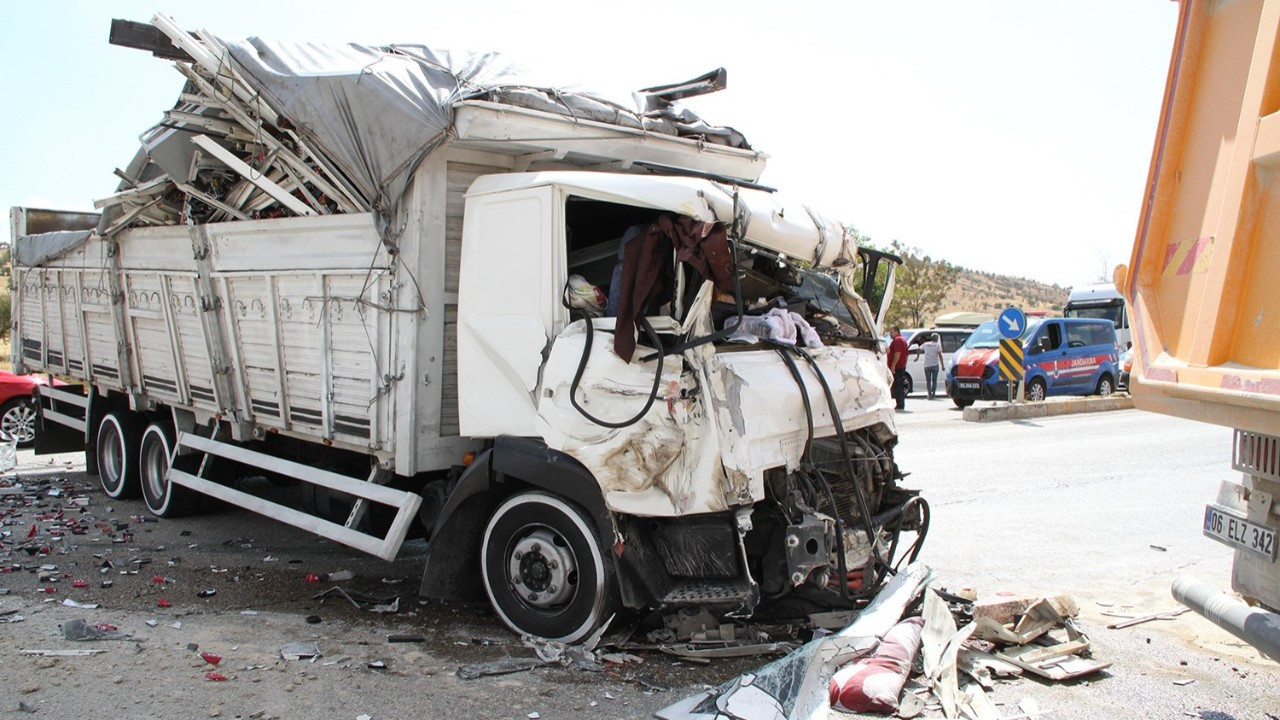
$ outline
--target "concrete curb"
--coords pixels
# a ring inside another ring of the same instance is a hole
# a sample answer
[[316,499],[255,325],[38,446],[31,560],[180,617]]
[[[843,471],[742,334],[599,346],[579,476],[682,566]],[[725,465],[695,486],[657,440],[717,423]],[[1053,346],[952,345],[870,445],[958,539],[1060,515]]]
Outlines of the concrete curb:
[[1105,397],[1079,397],[1052,399],[1037,403],[1001,404],[981,407],[971,406],[963,410],[963,420],[969,422],[991,422],[1062,415],[1128,409],[1132,409],[1134,405],[1132,397],[1127,394],[1116,394]]

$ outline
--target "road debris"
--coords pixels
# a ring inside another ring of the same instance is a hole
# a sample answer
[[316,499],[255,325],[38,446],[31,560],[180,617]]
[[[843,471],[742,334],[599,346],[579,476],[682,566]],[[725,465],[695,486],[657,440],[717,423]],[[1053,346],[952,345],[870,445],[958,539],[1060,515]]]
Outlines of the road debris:
[[[855,712],[893,713],[902,718],[914,717],[933,709],[947,718],[990,720],[1037,717],[1046,713],[1030,700],[1019,703],[1018,715],[999,708],[987,694],[997,678],[1015,679],[1028,672],[1055,681],[1096,673],[1111,665],[1089,658],[1089,640],[1073,621],[1078,609],[1072,598],[1001,598],[992,603],[977,602],[977,594],[968,588],[956,594],[933,586],[933,573],[919,562],[894,576],[848,626],[829,636],[816,631],[814,639],[790,654],[712,690],[685,699],[655,713],[664,720],[789,720],[824,716],[829,707]],[[916,681],[909,677],[917,654],[922,674]]]
[[313,661],[323,655],[316,643],[295,642],[286,644],[281,647],[280,654],[284,660],[293,660],[308,659]]
[[715,689],[692,696],[658,711],[656,715],[664,720],[708,720],[724,716],[756,720],[778,720],[819,716],[829,705],[829,682],[836,668],[870,653],[889,630],[899,622],[905,610],[919,595],[932,577],[932,571],[924,564],[914,563],[889,580],[868,606],[861,611],[853,622],[838,633],[813,640],[789,654],[764,666],[760,670],[742,675]]
[[133,638],[133,633],[121,632],[113,626],[103,624],[91,625],[84,619],[74,619],[61,623],[60,627],[63,638],[72,641],[125,640]]
[[[1184,607],[1170,611],[1161,613],[1156,613],[1135,617],[1131,616],[1127,619],[1120,622],[1113,623],[1106,625],[1107,629],[1121,629],[1155,620],[1172,620],[1181,615],[1190,611],[1190,608]],[[1108,615],[1117,616],[1122,615],[1110,613],[1103,613]]]
[[920,648],[924,618],[910,618],[895,625],[885,636],[873,655],[844,666],[833,675],[830,686],[830,701],[833,707],[854,712],[896,713],[899,708],[899,696],[910,672],[913,661]]
[[458,678],[465,680],[471,680],[487,676],[495,676],[527,671],[539,667],[546,666],[545,662],[538,658],[504,658],[493,662],[477,663],[460,666],[455,673]]

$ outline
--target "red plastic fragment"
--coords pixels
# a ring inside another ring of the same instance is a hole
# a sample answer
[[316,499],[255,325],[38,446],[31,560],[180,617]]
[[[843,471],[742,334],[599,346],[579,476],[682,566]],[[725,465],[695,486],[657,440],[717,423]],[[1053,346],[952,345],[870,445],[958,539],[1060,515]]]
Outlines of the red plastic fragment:
[[201,657],[208,663],[216,666],[223,660],[222,656],[212,653],[207,652],[201,653]]
[[171,602],[164,598],[160,598],[157,602],[157,606],[161,608],[168,608],[172,606]]
[[214,672],[209,672],[204,675],[208,680],[216,682],[222,682],[227,680],[228,678],[220,673]]

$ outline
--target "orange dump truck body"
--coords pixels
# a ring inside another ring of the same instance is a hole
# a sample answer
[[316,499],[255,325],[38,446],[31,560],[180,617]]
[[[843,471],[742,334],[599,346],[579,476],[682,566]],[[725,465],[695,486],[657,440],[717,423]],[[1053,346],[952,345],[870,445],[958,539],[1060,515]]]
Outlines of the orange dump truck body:
[[[1123,283],[1133,313],[1135,357],[1131,383],[1135,403],[1141,408],[1237,428],[1232,464],[1246,475],[1246,484],[1224,483],[1216,503],[1206,509],[1205,534],[1231,545],[1239,533],[1231,529],[1215,535],[1213,525],[1237,517],[1242,527],[1274,534],[1280,523],[1280,331],[1280,0],[1183,0],[1162,112],[1128,274]],[[1274,546],[1242,547],[1237,541],[1233,587],[1273,608],[1280,607],[1280,571]]]
[[1280,58],[1276,57],[1280,2],[1269,0],[1222,2],[1184,0],[1151,167],[1126,287],[1136,318],[1135,403],[1149,409],[1268,434],[1280,434]]

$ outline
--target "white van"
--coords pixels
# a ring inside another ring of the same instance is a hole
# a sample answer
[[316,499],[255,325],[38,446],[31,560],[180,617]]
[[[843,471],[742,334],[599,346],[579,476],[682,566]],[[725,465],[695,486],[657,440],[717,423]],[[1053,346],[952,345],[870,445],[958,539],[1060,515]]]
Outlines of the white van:
[[1114,323],[1120,351],[1122,352],[1131,346],[1131,336],[1125,299],[1112,282],[1074,287],[1070,292],[1068,300],[1063,310],[1063,317],[1071,318],[1107,319]]
[[974,328],[954,327],[937,327],[922,329],[902,329],[901,334],[908,341],[909,355],[907,366],[908,385],[907,394],[919,393],[924,394],[926,390],[926,383],[921,345],[935,333],[939,335],[942,346],[941,364],[936,389],[937,396],[946,396],[944,377],[951,364],[952,354],[961,347],[972,333]]

